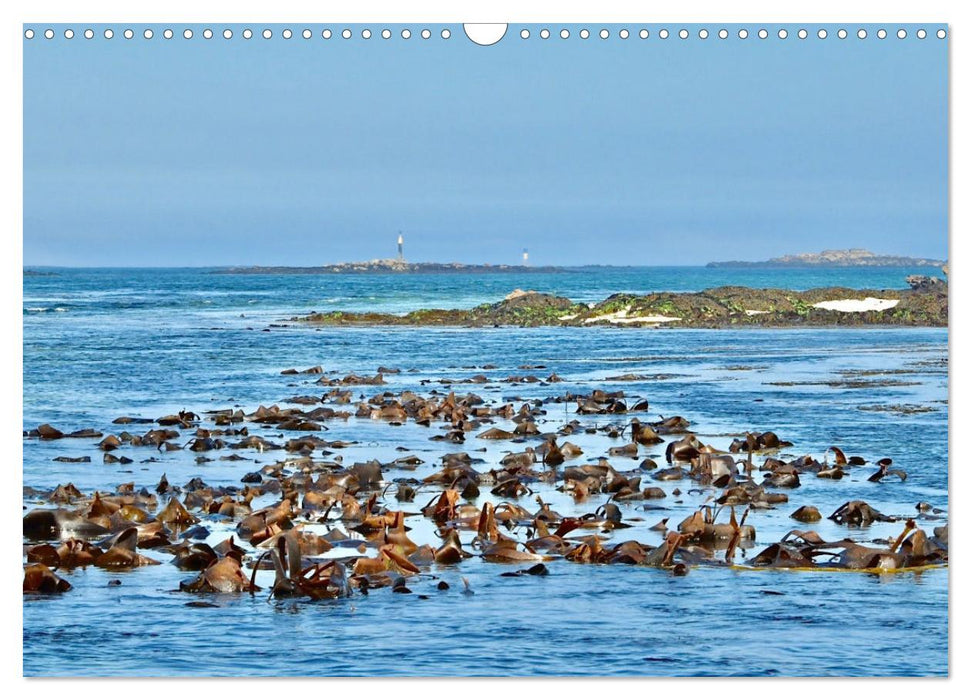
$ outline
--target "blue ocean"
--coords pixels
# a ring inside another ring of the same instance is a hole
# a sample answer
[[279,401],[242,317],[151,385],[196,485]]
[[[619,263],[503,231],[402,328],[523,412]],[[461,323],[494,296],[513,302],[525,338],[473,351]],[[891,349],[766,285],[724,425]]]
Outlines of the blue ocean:
[[[907,274],[941,275],[938,270],[892,268],[730,269],[660,268],[593,268],[547,273],[364,275],[227,275],[211,269],[37,269],[23,278],[24,431],[47,422],[66,432],[86,428],[117,434],[113,419],[240,408],[247,412],[318,390],[314,375],[283,375],[285,369],[321,366],[328,376],[373,375],[380,366],[402,369],[379,387],[357,387],[354,393],[449,391],[440,381],[487,373],[488,383],[451,387],[502,404],[602,389],[623,391],[628,401],[649,400],[648,419],[683,415],[701,440],[722,449],[746,431],[772,431],[793,444],[784,454],[822,457],[831,445],[868,460],[839,482],[807,476],[784,504],[748,516],[758,535],[743,560],[794,529],[815,529],[823,538],[869,542],[898,536],[903,522],[882,522],[854,530],[825,518],[847,500],[863,500],[887,515],[916,518],[919,501],[939,509],[936,518],[917,521],[927,531],[948,521],[948,332],[944,328],[686,329],[610,328],[314,328],[286,322],[293,316],[336,309],[401,313],[420,308],[465,308],[500,299],[518,287],[594,303],[615,292],[690,291],[725,285],[803,289],[827,286],[875,289],[903,289]],[[110,572],[92,567],[61,572],[74,588],[58,596],[23,597],[23,670],[28,676],[315,675],[843,676],[940,676],[948,674],[948,570],[944,568],[881,575],[840,571],[755,571],[698,565],[679,578],[660,568],[548,561],[548,576],[500,576],[517,568],[474,557],[454,566],[434,565],[409,582],[410,596],[382,589],[336,601],[268,600],[272,571],[258,572],[262,593],[205,596],[208,607],[190,607],[200,596],[179,591],[179,583],[193,575],[173,568],[164,550],[143,551],[162,564]],[[94,439],[42,441],[24,437],[23,484],[40,491],[71,482],[86,494],[130,482],[153,491],[162,475],[179,486],[198,476],[209,485],[239,485],[241,477],[286,455],[241,452],[239,461],[196,461],[197,453],[125,447],[132,463],[105,463]],[[345,464],[414,455],[424,462],[413,471],[384,473],[387,480],[424,477],[440,469],[443,453],[460,450],[484,459],[478,471],[494,468],[505,451],[524,447],[469,437],[462,446],[430,441],[438,431],[409,423],[398,426],[353,417],[327,425],[326,438],[353,443],[339,450]],[[666,498],[621,504],[627,528],[606,538],[659,544],[653,525],[665,517],[674,526],[718,493],[685,481],[660,483]],[[564,515],[594,512],[607,498],[599,493],[580,504],[551,484],[537,484],[516,503],[535,511],[537,496]],[[570,436],[585,454],[576,463],[593,462],[624,441],[599,433]],[[875,462],[886,456],[908,476],[869,483]],[[609,456],[612,465],[630,471],[646,457],[664,463],[664,443],[631,459]],[[215,516],[202,516],[213,544],[233,534],[233,524]],[[800,505],[817,505],[824,519],[809,527],[789,517]],[[547,405],[551,427],[577,418],[568,403]],[[563,383],[512,383],[506,377],[557,374]],[[435,533],[418,517],[410,534],[417,541],[431,541]],[[401,508],[415,512],[436,494],[429,489]],[[44,507],[43,500],[24,492],[25,509]],[[602,424],[628,417],[594,416]],[[54,461],[87,456],[86,464]]]

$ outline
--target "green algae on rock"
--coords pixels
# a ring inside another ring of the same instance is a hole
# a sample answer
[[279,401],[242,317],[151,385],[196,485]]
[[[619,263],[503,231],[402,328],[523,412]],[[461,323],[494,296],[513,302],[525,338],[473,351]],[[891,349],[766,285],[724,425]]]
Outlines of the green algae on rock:
[[897,290],[859,290],[841,287],[830,287],[798,291],[727,286],[696,292],[657,292],[641,295],[626,293],[613,294],[597,304],[576,303],[566,298],[540,292],[516,290],[500,301],[467,309],[422,309],[399,315],[385,313],[332,311],[292,317],[290,321],[329,326],[352,325],[439,326],[517,326],[521,327],[610,325],[615,326],[706,328],[749,326],[755,327],[888,326],[946,326],[948,322],[947,285]]

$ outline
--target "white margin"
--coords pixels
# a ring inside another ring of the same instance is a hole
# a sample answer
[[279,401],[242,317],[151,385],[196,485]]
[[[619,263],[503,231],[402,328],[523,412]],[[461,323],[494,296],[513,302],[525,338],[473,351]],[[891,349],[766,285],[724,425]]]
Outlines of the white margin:
[[[20,535],[22,447],[19,433],[22,420],[22,30],[23,23],[110,22],[253,22],[361,23],[366,22],[457,22],[642,23],[834,23],[950,23],[951,64],[951,240],[950,244],[951,358],[959,358],[967,348],[968,309],[962,273],[968,227],[967,207],[969,139],[964,136],[971,123],[968,50],[961,39],[971,36],[967,2],[884,0],[880,3],[839,0],[804,2],[699,0],[659,5],[611,0],[583,3],[574,0],[519,2],[508,0],[481,2],[372,0],[364,3],[276,0],[272,3],[242,0],[204,5],[197,0],[134,3],[117,0],[47,0],[43,3],[7,2],[2,9],[4,133],[0,162],[3,166],[2,215],[6,222],[2,282],[4,286],[3,399],[0,403],[4,433],[16,447],[5,461],[5,523],[13,532],[3,542],[3,605],[7,615],[2,657],[8,697],[109,699],[117,694],[137,693],[139,700],[174,694],[247,696],[266,693],[303,696],[377,692],[401,700],[461,694],[463,699],[521,693],[552,698],[593,698],[607,694],[620,700],[661,692],[675,697],[716,694],[722,698],[783,697],[787,700],[847,694],[929,694],[934,698],[956,696],[970,675],[963,667],[967,657],[967,608],[956,595],[964,557],[962,511],[966,466],[959,461],[950,474],[951,531],[950,681],[892,680],[588,680],[408,681],[395,679],[350,681],[323,679],[282,681],[222,680],[174,680],[141,682],[136,680],[23,680],[22,667]],[[950,363],[950,435],[964,435],[964,408],[969,384],[959,362]],[[832,653],[853,655],[835,638]]]

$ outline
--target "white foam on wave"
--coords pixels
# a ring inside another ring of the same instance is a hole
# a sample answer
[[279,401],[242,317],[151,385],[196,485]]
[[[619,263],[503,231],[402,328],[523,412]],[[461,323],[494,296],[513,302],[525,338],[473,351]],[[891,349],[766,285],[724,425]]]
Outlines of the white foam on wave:
[[24,311],[28,313],[36,313],[59,312],[65,312],[69,311],[68,307],[64,307],[60,306],[56,307],[42,306],[31,306],[29,307],[24,307]]

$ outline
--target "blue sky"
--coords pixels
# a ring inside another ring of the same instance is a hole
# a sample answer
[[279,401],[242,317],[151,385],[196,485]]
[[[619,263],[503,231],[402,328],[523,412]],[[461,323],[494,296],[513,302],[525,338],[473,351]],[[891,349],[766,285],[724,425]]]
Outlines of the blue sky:
[[55,39],[24,40],[24,261],[25,265],[160,266],[259,264],[306,265],[394,256],[397,231],[404,231],[409,260],[517,263],[525,246],[533,264],[703,264],[712,260],[761,258],[827,248],[866,247],[878,252],[947,257],[947,40],[888,37],[850,37],[807,38],[778,39],[772,24],[768,40],[736,38],[676,38],[637,38],[579,39],[574,25],[569,39],[520,38],[517,24],[492,48],[473,45],[454,24],[450,40],[417,38],[380,39],[340,38],[302,37],[243,40],[236,25],[233,39],[201,38],[202,26],[194,26],[195,38],[162,39],[163,25],[153,25],[155,38],[125,40],[118,24],[113,39],[80,37],[64,40],[62,25]]

